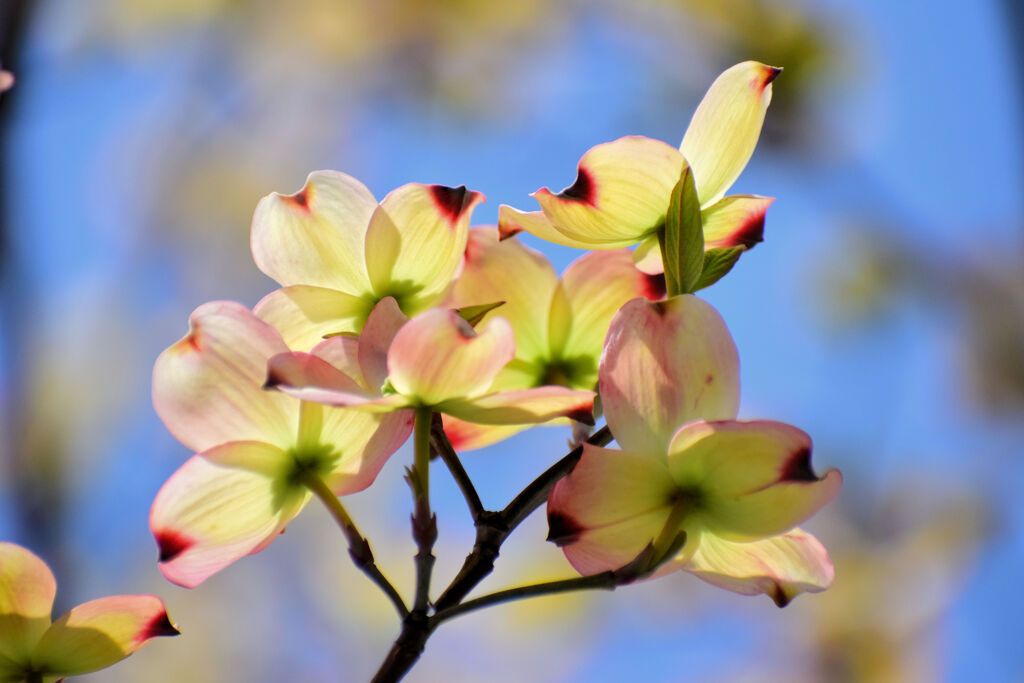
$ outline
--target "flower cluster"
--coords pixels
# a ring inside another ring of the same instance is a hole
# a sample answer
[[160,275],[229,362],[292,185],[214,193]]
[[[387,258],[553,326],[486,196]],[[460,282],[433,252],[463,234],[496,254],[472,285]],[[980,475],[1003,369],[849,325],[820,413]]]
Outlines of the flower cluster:
[[[561,192],[537,191],[540,211],[524,212],[502,205],[498,227],[470,227],[472,212],[484,195],[463,188],[406,184],[379,201],[357,180],[340,172],[316,171],[294,195],[271,194],[259,203],[252,223],[252,252],[258,268],[282,285],[251,309],[229,301],[203,304],[191,316],[189,333],[158,358],[153,375],[153,404],[170,432],[195,453],[159,491],[150,518],[166,578],[192,588],[232,562],[267,547],[315,494],[326,503],[349,537],[353,557],[387,592],[423,641],[438,622],[483,601],[459,602],[487,571],[484,549],[497,546],[518,522],[547,496],[550,537],[584,577],[604,576],[607,587],[679,568],[736,593],[769,595],[781,607],[801,591],[821,591],[832,582],[833,568],[821,543],[797,526],[836,496],[842,477],[833,469],[818,477],[810,466],[811,439],[797,428],[773,421],[739,421],[739,356],[721,316],[694,293],[723,277],[745,251],[761,241],[770,197],[725,194],[752,156],[779,69],[748,61],[724,72],[709,88],[679,147],[636,135],[596,146],[581,158],[574,183]],[[337,497],[370,487],[386,460],[415,432],[416,460],[408,475],[415,494],[414,535],[420,547],[416,598],[411,610],[374,565],[371,552]],[[486,513],[458,460],[457,452],[483,448],[536,423],[571,424],[578,439],[591,433],[597,396],[608,425],[539,479],[502,513]],[[452,586],[437,601],[430,599],[430,549],[438,531],[428,505],[430,453],[441,455],[465,494],[483,539]],[[545,257],[518,242],[522,230],[552,242],[589,250],[559,277]],[[603,448],[613,438],[621,449]]]
[[171,622],[160,599],[149,595],[112,596],[91,601],[75,607],[55,621],[51,621],[51,613],[56,593],[56,581],[48,566],[37,556],[23,547],[0,541],[0,681],[10,682],[57,681],[69,676],[85,674],[108,667],[133,653],[153,637],[178,635],[178,631]]

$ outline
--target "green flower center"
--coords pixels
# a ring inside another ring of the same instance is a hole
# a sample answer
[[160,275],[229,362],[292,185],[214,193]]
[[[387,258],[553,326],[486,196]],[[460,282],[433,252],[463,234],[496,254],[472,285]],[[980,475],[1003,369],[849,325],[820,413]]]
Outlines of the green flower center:
[[707,500],[703,490],[696,486],[688,485],[676,489],[669,498],[668,504],[672,506],[673,510],[673,515],[682,521],[692,513],[702,508]]
[[383,291],[375,291],[373,295],[367,298],[370,304],[368,312],[372,310],[381,300],[389,296],[394,298],[402,312],[410,317],[419,311],[413,309],[414,300],[423,289],[422,285],[411,281],[391,281]]
[[555,358],[539,361],[540,369],[535,386],[557,385],[572,389],[592,389],[596,383],[597,377],[597,366],[595,360],[587,355],[573,358]]
[[306,478],[311,476],[320,478],[329,473],[341,457],[341,453],[335,450],[333,446],[325,444],[318,444],[311,446],[298,446],[291,448],[287,452],[291,459],[289,469],[284,478],[289,489],[304,487],[304,482]]

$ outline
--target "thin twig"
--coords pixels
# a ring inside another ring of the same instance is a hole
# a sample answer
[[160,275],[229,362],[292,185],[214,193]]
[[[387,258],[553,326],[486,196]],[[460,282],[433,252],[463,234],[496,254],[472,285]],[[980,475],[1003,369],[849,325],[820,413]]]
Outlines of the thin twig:
[[430,606],[429,596],[432,570],[435,559],[432,550],[437,537],[436,516],[431,512],[429,498],[429,477],[431,425],[433,421],[433,411],[428,407],[419,407],[415,413],[414,440],[414,466],[407,470],[407,481],[412,489],[414,500],[414,511],[412,517],[412,534],[417,546],[416,563],[416,591],[412,610],[403,618],[401,631],[374,677],[371,683],[393,683],[401,679],[411,669],[422,653],[430,633],[428,610]]
[[323,502],[346,536],[349,546],[349,554],[356,566],[378,585],[395,607],[400,617],[404,619],[408,616],[409,611],[402,597],[377,566],[368,541],[359,531],[341,502],[320,477],[310,471],[302,479],[302,483]]
[[485,512],[481,499],[444,430],[440,414],[435,414],[431,429],[431,443],[434,449],[446,465],[459,488],[468,506],[475,524]]
[[[443,622],[463,614],[500,603],[547,595],[590,589],[613,590],[620,586],[629,584],[651,575],[660,566],[669,559],[675,556],[685,543],[686,533],[676,530],[669,542],[657,557],[658,550],[656,544],[650,543],[631,561],[619,569],[602,572],[597,574],[547,582],[503,590],[476,598],[453,606],[440,611],[431,618],[430,629],[434,630]],[[666,524],[665,532],[670,530],[671,522]]]
[[597,574],[513,588],[496,592],[463,602],[438,612],[431,621],[431,629],[436,629],[441,623],[463,614],[497,604],[533,597],[589,589],[601,589],[612,590],[618,586],[613,570]]
[[[501,546],[512,530],[544,502],[557,481],[571,472],[583,454],[582,445],[574,449],[530,484],[501,512],[482,509],[476,519],[477,538],[473,550],[467,557],[461,570],[434,604],[435,614],[427,617],[426,611],[414,607],[403,621],[402,630],[372,681],[376,683],[392,683],[401,679],[417,661],[436,625],[449,618],[484,605],[473,600],[460,605],[460,601],[492,571]],[[637,579],[639,562],[646,559],[643,553],[625,568],[613,572],[619,585]],[[421,484],[416,476],[416,470],[423,459],[429,460],[429,452],[421,456],[420,435],[417,431],[417,467],[408,473],[415,494]],[[587,439],[586,443],[602,446],[613,440],[610,431],[606,426]],[[652,546],[648,546],[646,558],[653,554]],[[417,426],[424,422],[417,413]],[[596,582],[607,580],[582,577]],[[632,579],[626,570],[632,566]],[[418,508],[414,519],[423,511]],[[432,533],[436,539],[436,523]],[[468,609],[464,605],[478,605]],[[417,556],[418,566],[422,551]]]
[[[574,449],[533,481],[507,505],[502,514],[504,521],[510,533],[536,509],[545,502],[557,482],[571,472],[583,455],[583,446],[581,445]],[[586,439],[585,443],[602,447],[612,441],[613,437],[608,427],[604,426]]]
[[413,537],[417,545],[416,564],[417,583],[412,612],[425,614],[429,605],[429,596],[432,570],[435,560],[432,550],[437,537],[436,516],[431,512],[429,490],[430,436],[432,417],[432,409],[428,408],[416,408],[414,434],[414,467],[409,473],[409,480],[414,496],[414,513],[412,517]]
[[[535,479],[500,512],[485,511],[476,524],[477,536],[473,550],[466,558],[459,572],[435,603],[438,612],[455,606],[492,571],[501,546],[512,531],[545,501],[556,483],[573,469],[583,454],[583,445],[575,448]],[[602,446],[610,442],[613,437],[608,427],[603,427],[587,439],[585,443]]]

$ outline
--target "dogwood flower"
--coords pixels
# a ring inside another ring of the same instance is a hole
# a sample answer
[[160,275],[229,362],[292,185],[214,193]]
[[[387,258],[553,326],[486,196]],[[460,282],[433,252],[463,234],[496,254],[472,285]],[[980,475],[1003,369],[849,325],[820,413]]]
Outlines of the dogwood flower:
[[[513,239],[501,240],[494,227],[479,227],[471,230],[461,271],[446,301],[447,307],[458,308],[501,301],[502,305],[484,317],[483,322],[499,315],[511,323],[515,338],[515,357],[497,375],[490,389],[494,391],[517,390],[548,385],[559,385],[573,389],[590,390],[596,386],[598,362],[609,323],[621,305],[638,296],[656,299],[664,297],[664,282],[660,276],[648,276],[635,268],[628,250],[618,250],[587,253],[572,263],[560,279],[546,257]],[[446,432],[456,450],[469,450],[489,445],[523,429],[525,425],[490,426],[474,424],[446,416],[444,420]]]
[[[234,561],[266,547],[303,508],[311,496],[304,477],[319,476],[337,496],[368,488],[388,457],[403,443],[413,428],[410,410],[382,416],[301,402],[283,394],[262,390],[270,357],[289,351],[279,332],[238,303],[214,302],[202,305],[191,315],[189,334],[161,354],[153,370],[153,405],[169,431],[183,444],[197,453],[172,475],[158,493],[151,508],[150,525],[160,550],[160,570],[170,581],[191,588]],[[355,339],[346,339],[322,353],[333,353],[327,360],[347,367],[357,383],[363,380],[354,362],[361,350]]]
[[[514,335],[510,324],[502,318],[493,318],[478,332],[451,309],[434,308],[407,320],[393,298],[387,297],[378,304],[366,326],[374,319],[375,348],[388,350],[374,362],[387,379],[384,391],[362,389],[345,370],[314,355],[298,352],[280,354],[270,359],[268,384],[300,399],[372,412],[426,408],[467,421],[485,424],[518,424],[543,422],[565,416],[592,423],[593,392],[550,386],[519,390],[491,391],[496,377],[515,355]],[[375,330],[392,329],[390,343],[385,345],[386,335]],[[330,339],[318,348],[340,343]]]
[[782,70],[749,60],[729,68],[716,79],[696,110],[679,148],[642,136],[629,136],[593,147],[580,160],[575,183],[556,194],[544,187],[533,194],[542,211],[522,212],[503,204],[499,210],[499,227],[504,237],[524,231],[551,242],[584,249],[612,249],[640,244],[633,254],[638,267],[649,273],[663,272],[657,233],[665,223],[672,191],[689,163],[701,207],[705,249],[736,246],[751,247],[763,239],[764,215],[774,198],[752,195],[724,196],[753,154],[772,93],[771,83]]
[[689,294],[663,302],[631,301],[613,318],[599,369],[601,399],[608,425],[622,451],[587,445],[577,467],[554,487],[548,502],[550,536],[580,573],[589,574],[626,565],[649,543],[686,532],[686,543],[675,557],[659,569],[660,574],[681,568],[723,588],[746,594],[768,593],[781,607],[800,591],[821,591],[831,583],[833,571],[826,552],[816,539],[795,527],[838,494],[842,475],[834,468],[819,478],[811,468],[811,440],[802,430],[776,421],[736,421],[739,396],[738,355],[724,322],[712,306]]
[[464,250],[472,208],[485,199],[481,193],[436,185],[408,184],[395,189],[378,204],[368,189],[355,178],[331,170],[311,173],[301,191],[291,195],[270,194],[259,202],[254,215],[251,234],[252,254],[259,269],[283,286],[260,301],[254,309],[255,314],[278,329],[291,349],[308,350],[327,335],[359,331],[376,302],[392,296],[409,316],[435,305],[442,298],[456,272]]
[[129,595],[105,597],[76,606],[55,621],[51,621],[51,613],[56,593],[56,580],[46,563],[29,550],[12,543],[0,542],[0,681],[7,683],[51,682],[109,667],[133,653],[153,637],[178,635],[178,630],[169,619],[162,600],[152,595]]

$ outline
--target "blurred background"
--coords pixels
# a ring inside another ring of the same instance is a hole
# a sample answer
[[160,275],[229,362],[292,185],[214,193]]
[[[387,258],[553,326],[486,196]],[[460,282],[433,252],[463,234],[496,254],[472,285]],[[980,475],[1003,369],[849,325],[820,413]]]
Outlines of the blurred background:
[[[744,256],[731,275],[705,294],[732,327],[743,363],[742,415],[793,422],[814,436],[817,467],[840,466],[847,482],[838,500],[808,525],[833,552],[836,586],[778,611],[768,599],[737,597],[680,574],[610,593],[553,598],[479,612],[448,624],[434,636],[411,681],[1024,681],[1018,626],[1024,553],[1024,109],[1024,6],[1015,1],[657,0],[550,1],[298,0],[3,0],[0,4],[0,62],[18,81],[0,100],[0,539],[22,543],[48,561],[59,579],[58,611],[104,594],[157,593],[185,635],[155,642],[93,681],[360,681],[374,672],[399,627],[388,604],[349,563],[342,537],[314,504],[264,553],[241,561],[190,592],[160,576],[146,514],[159,485],[190,455],[163,428],[149,404],[150,371],[158,353],[185,334],[190,310],[212,298],[254,303],[275,285],[252,264],[247,242],[252,211],[263,194],[299,190],[309,170],[332,167],[359,177],[379,196],[407,181],[465,185],[488,195],[474,222],[494,223],[500,203],[533,210],[529,191],[571,184],[580,155],[595,144],[636,132],[677,144],[700,97],[719,71],[746,58],[783,66],[759,148],[734,190],[775,196],[763,244]],[[379,563],[405,593],[412,585],[409,497],[400,476],[412,454],[402,449],[369,491],[351,497],[350,509],[373,543]],[[463,459],[489,507],[498,508],[566,449],[567,430],[537,429]],[[512,538],[485,590],[571,574],[538,513]],[[472,527],[456,489],[438,475],[438,583],[452,576],[472,542]],[[579,253],[527,239],[562,269]]]

